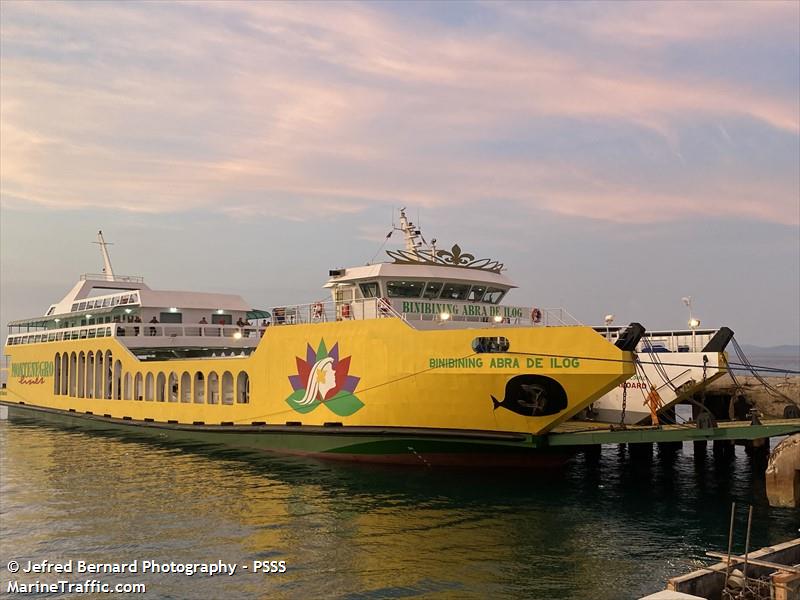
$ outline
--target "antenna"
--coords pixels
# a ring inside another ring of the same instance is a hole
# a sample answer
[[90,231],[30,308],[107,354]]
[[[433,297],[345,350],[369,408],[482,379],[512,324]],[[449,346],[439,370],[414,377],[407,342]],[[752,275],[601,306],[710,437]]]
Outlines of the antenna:
[[98,241],[94,242],[100,246],[104,262],[103,272],[107,281],[114,281],[114,275],[109,255],[106,246],[114,244],[105,242],[101,229],[99,230],[97,236]]

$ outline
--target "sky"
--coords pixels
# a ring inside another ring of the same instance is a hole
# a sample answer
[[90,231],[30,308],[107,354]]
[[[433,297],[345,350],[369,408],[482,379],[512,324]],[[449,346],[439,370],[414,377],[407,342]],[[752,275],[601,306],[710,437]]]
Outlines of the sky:
[[116,273],[143,275],[152,288],[241,293],[255,308],[322,299],[328,269],[363,264],[374,258],[402,206],[431,239],[503,262],[518,288],[507,297],[508,304],[566,308],[583,323],[598,324],[611,312],[619,324],[637,320],[650,329],[685,327],[689,315],[680,298],[689,295],[702,326],[731,326],[740,342],[764,346],[800,343],[800,2],[375,2],[371,3],[185,2],[26,2],[3,0],[0,23],[0,322],[41,314],[68,291],[81,273],[98,272],[102,264],[94,239],[98,228],[105,232]]

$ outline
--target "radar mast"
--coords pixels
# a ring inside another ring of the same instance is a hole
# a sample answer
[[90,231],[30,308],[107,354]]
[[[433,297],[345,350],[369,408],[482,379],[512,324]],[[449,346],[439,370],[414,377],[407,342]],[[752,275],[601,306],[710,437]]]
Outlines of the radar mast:
[[109,255],[106,247],[113,244],[105,242],[102,232],[102,230],[99,230],[97,236],[97,242],[93,242],[100,246],[104,263],[103,272],[107,281],[114,281],[114,274]]
[[[418,260],[422,260],[418,251],[426,247],[427,243],[422,236],[421,231],[415,224],[409,221],[405,213],[405,207],[400,210],[400,228],[395,228],[403,232],[405,244],[405,251],[416,257]],[[429,250],[435,254],[435,244],[436,240],[433,240],[432,244]]]

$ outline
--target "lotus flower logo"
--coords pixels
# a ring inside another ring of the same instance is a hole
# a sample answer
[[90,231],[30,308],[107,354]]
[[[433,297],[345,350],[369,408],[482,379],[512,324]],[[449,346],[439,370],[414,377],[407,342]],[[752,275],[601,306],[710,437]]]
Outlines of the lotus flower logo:
[[307,347],[306,359],[296,357],[297,374],[289,376],[289,381],[294,391],[285,401],[296,411],[307,414],[323,404],[338,416],[349,416],[361,409],[364,405],[353,393],[361,378],[349,375],[349,371],[351,356],[339,358],[338,342],[328,352],[323,339],[315,352],[310,343]]

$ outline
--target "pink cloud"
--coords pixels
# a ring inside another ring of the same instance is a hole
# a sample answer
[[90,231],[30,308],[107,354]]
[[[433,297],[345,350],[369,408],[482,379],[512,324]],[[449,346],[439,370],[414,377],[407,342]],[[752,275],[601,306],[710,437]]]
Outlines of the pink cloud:
[[[752,186],[746,172],[712,172],[680,190],[609,174],[593,163],[565,164],[558,156],[513,157],[477,152],[448,152],[448,148],[469,150],[535,120],[571,122],[574,129],[601,122],[658,134],[674,156],[681,157],[681,125],[688,121],[752,120],[764,128],[797,137],[800,127],[797,100],[758,90],[744,81],[710,80],[690,71],[680,76],[641,71],[635,64],[618,63],[492,30],[461,32],[426,24],[403,24],[372,4],[201,3],[194,6],[94,4],[91,11],[78,4],[15,5],[3,20],[4,48],[35,48],[37,53],[2,52],[0,146],[4,203],[27,202],[60,207],[110,206],[131,211],[162,212],[200,208],[218,210],[229,215],[262,214],[284,217],[358,211],[371,202],[433,206],[497,198],[511,199],[561,214],[628,222],[686,218],[686,214],[722,215],[797,223],[797,176],[789,173]],[[520,12],[518,3],[499,8],[525,19],[547,19],[593,38],[619,39],[621,45],[724,37],[724,31],[757,31],[797,11],[786,3],[759,10],[747,3],[723,10],[707,5],[618,5],[593,19],[569,19],[565,12]],[[44,27],[24,26],[13,19],[18,12],[43,19]],[[286,197],[304,210],[287,210]],[[682,29],[680,15],[693,15]]]

